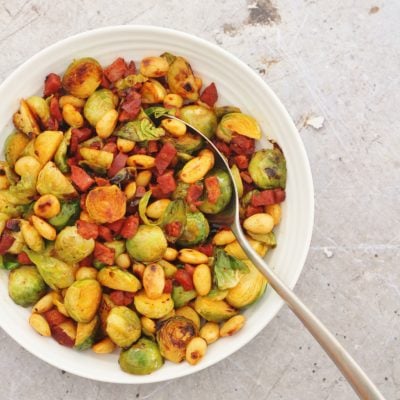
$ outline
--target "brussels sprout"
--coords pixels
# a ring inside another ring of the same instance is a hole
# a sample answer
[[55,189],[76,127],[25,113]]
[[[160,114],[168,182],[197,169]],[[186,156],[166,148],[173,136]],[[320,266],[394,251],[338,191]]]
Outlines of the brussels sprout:
[[249,272],[241,277],[239,283],[234,287],[228,290],[228,294],[226,300],[230,305],[236,308],[241,308],[246,307],[253,303],[264,293],[267,283],[266,279],[248,259],[243,262],[249,267]]
[[95,241],[92,239],[85,239],[79,234],[76,226],[69,226],[61,230],[56,239],[55,244],[55,249],[57,257],[66,262],[71,264],[76,263],[82,260],[92,253],[94,249],[95,245]]
[[97,88],[100,85],[103,73],[101,66],[94,58],[83,58],[74,61],[69,65],[63,77],[62,82],[64,89],[72,95],[79,98],[88,98]]
[[163,360],[158,347],[152,340],[145,338],[140,338],[137,343],[127,350],[122,351],[119,358],[119,362],[121,369],[125,372],[136,375],[144,375],[149,374],[161,368],[163,364]]
[[191,185],[182,181],[178,181],[177,184],[177,186],[175,190],[172,194],[172,199],[176,200],[179,199],[185,199],[187,195],[187,192],[190,186]]
[[153,262],[162,258],[168,245],[164,234],[161,228],[157,226],[140,225],[136,234],[127,240],[126,243],[127,250],[131,257],[138,261],[149,262]]
[[126,123],[119,128],[114,134],[116,136],[136,142],[142,142],[150,140],[157,140],[166,134],[163,128],[157,128],[150,119],[146,118],[138,119]]
[[215,107],[214,110],[218,120],[219,120],[224,116],[227,114],[234,113],[241,113],[241,111],[238,107],[230,106],[223,106],[219,107]]
[[260,150],[254,153],[250,161],[248,170],[255,184],[262,189],[271,189],[280,187],[284,189],[286,184],[286,162],[283,154],[277,147],[272,149],[268,149]]
[[212,288],[206,297],[213,300],[224,300],[226,297],[228,293],[228,290],[220,290],[217,288]]
[[115,184],[110,186],[105,186],[97,187],[91,190],[86,197],[86,207],[89,215],[92,220],[98,223],[112,223],[124,217],[126,210],[126,196]]
[[235,112],[224,115],[218,125],[217,132],[217,137],[226,142],[230,142],[234,133],[242,135],[250,138],[257,139],[261,139],[261,130],[259,125],[257,121],[252,117],[248,115],[239,112]]
[[66,288],[70,286],[74,282],[75,278],[75,269],[62,261],[58,259],[45,254],[37,253],[26,248],[23,249],[27,254],[30,259],[36,266],[41,276],[48,286],[54,290]]
[[167,52],[165,52],[159,57],[162,57],[166,59],[169,65],[173,63],[176,58],[176,56],[171,53]]
[[215,322],[220,322],[229,318],[237,314],[237,310],[233,308],[230,304],[223,300],[214,300],[207,297],[202,297],[198,296],[195,301],[194,307],[197,313],[201,315],[202,317],[208,321]]
[[78,350],[82,351],[87,349],[91,347],[94,343],[96,334],[99,326],[99,317],[95,316],[90,322],[86,323],[78,322],[74,347]]
[[20,104],[20,108],[13,116],[13,121],[14,125],[17,129],[25,134],[34,136],[40,133],[40,128],[33,114],[25,100],[21,100]]
[[87,100],[84,107],[84,115],[91,125],[95,127],[102,117],[109,111],[115,109],[117,102],[116,97],[111,90],[105,89],[100,89],[91,94]]
[[113,302],[108,294],[103,293],[101,302],[99,308],[100,327],[103,334],[106,335],[106,325],[107,317],[112,308],[116,307],[117,305]]
[[120,91],[133,87],[139,83],[143,83],[147,81],[149,79],[143,75],[139,73],[140,74],[131,74],[125,77],[118,80],[114,83],[114,86]]
[[[230,255],[240,260],[246,260],[248,257],[238,242],[238,241],[235,240],[234,242],[230,243],[224,247],[225,252]],[[250,237],[246,236],[246,238],[249,243],[254,250],[263,258],[268,250],[268,246],[265,245],[265,244],[253,239]]]
[[199,95],[193,72],[190,65],[184,58],[180,57],[176,57],[174,61],[172,62],[168,71],[167,78],[168,84],[170,89],[172,93],[176,93],[185,99],[192,101],[198,101]]
[[204,139],[199,135],[192,134],[187,132],[185,135],[178,137],[173,137],[169,136],[162,138],[162,142],[169,142],[175,147],[178,152],[182,152],[186,153],[191,154],[199,150],[204,147]]
[[56,166],[53,162],[49,161],[45,165],[40,172],[37,179],[36,187],[37,191],[41,194],[52,194],[58,197],[72,197],[77,196],[77,193],[71,182],[68,179]]
[[179,364],[185,357],[187,344],[198,335],[198,331],[193,321],[181,316],[176,316],[168,319],[163,322],[160,328],[157,332],[157,342],[159,346],[161,355],[168,360]]
[[164,317],[173,310],[174,304],[172,300],[171,295],[167,293],[163,293],[159,298],[155,299],[150,299],[146,294],[143,289],[134,296],[134,303],[135,307],[139,313],[149,318],[159,319]]
[[38,271],[34,266],[22,266],[10,272],[9,276],[8,289],[9,295],[16,304],[26,307],[35,303],[43,296],[46,290],[46,285]]
[[110,168],[114,158],[113,153],[106,151],[96,149],[92,148],[82,147],[78,150],[83,159],[84,160],[79,162],[80,165],[88,167],[99,174],[105,174],[109,168]]
[[216,251],[216,258],[214,266],[214,278],[217,285],[218,289],[225,290],[236,286],[243,275],[248,273],[249,271],[245,263],[236,258],[232,256],[227,254],[224,250],[218,248]]
[[161,83],[156,80],[151,79],[143,83],[141,90],[141,98],[142,104],[150,104],[161,103],[166,95],[167,91]]
[[31,111],[36,118],[39,118],[42,124],[45,125],[48,121],[50,117],[50,111],[49,106],[45,99],[39,96],[32,96],[25,100]]
[[[167,241],[171,243],[175,243],[176,241],[182,234],[186,225],[186,217],[187,213],[185,200],[179,199],[173,201],[169,203],[164,213],[162,218],[161,227],[164,229]],[[168,234],[167,226],[172,223],[179,224],[179,231],[177,235],[173,236]]]
[[62,201],[61,204],[61,209],[59,213],[55,216],[49,219],[48,222],[55,227],[58,231],[69,225],[73,225],[79,217],[80,213],[80,204],[79,200],[68,201],[70,202]]
[[21,265],[20,264],[14,255],[8,254],[3,255],[5,256],[0,255],[0,269],[3,269],[11,271],[19,267]]
[[232,193],[232,186],[229,174],[223,170],[219,169],[214,169],[207,174],[206,179],[210,177],[216,177],[218,181],[220,194],[216,202],[211,202],[208,198],[207,188],[207,184],[205,185],[206,191],[203,202],[199,207],[201,211],[207,214],[217,214],[223,210],[229,203],[231,199]]
[[141,335],[141,326],[140,319],[134,311],[125,306],[118,306],[111,309],[107,317],[106,324],[106,331],[108,335],[114,343],[121,347],[126,347],[131,346],[134,342],[138,340]]
[[102,293],[101,287],[98,281],[94,279],[82,279],[75,282],[67,289],[64,300],[64,304],[69,316],[78,322],[87,323],[91,321],[94,317],[100,304]]
[[139,280],[133,275],[127,271],[116,267],[104,267],[98,272],[97,279],[102,285],[115,290],[120,290],[135,293],[141,288],[141,284]]
[[72,128],[70,128],[64,135],[63,139],[57,149],[54,156],[54,161],[56,165],[62,173],[67,173],[71,170],[67,162],[67,157],[68,147],[70,143],[72,132]]
[[22,154],[29,141],[29,139],[27,135],[23,133],[16,131],[7,137],[5,144],[4,155],[5,153],[5,158],[9,165],[13,168],[17,160]]
[[244,188],[241,176],[240,177],[240,172],[236,164],[233,164],[231,168],[231,171],[238,194],[238,196],[240,199],[243,195]]
[[179,308],[184,306],[190,301],[196,298],[197,294],[195,290],[187,290],[189,291],[184,290],[182,286],[175,286],[174,284],[172,291],[172,299],[174,303],[174,308]]
[[198,211],[194,212],[188,212],[186,216],[186,225],[184,230],[177,242],[180,246],[193,246],[200,243],[205,241],[209,234],[210,229],[209,224],[203,213]]
[[179,110],[179,117],[183,120],[191,125],[202,133],[209,138],[213,137],[216,131],[218,123],[217,122],[217,117],[213,111],[205,107],[197,105],[190,105],[184,107]]
[[272,232],[265,234],[254,234],[250,232],[248,232],[249,236],[253,239],[260,242],[264,243],[268,246],[271,247],[275,247],[277,243],[276,240],[275,234]]

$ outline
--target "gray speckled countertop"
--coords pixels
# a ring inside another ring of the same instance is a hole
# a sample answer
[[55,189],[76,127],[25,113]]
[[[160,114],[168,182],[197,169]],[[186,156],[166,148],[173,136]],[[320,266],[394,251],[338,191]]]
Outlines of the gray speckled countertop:
[[[214,1],[184,1],[73,0],[58,2],[48,0],[10,1],[0,0],[0,79],[4,78],[20,64],[41,49],[65,37],[88,29],[117,24],[152,24],[183,30],[218,44],[240,58],[260,73],[284,103],[299,129],[310,159],[315,185],[316,213],[314,233],[309,256],[295,291],[321,318],[360,363],[388,399],[400,400],[400,270],[398,260],[400,253],[400,135],[399,130],[400,2],[396,0],[302,0]],[[62,400],[83,399],[219,399],[311,400],[356,399],[355,395],[334,366],[289,310],[285,307],[266,329],[244,348],[222,362],[195,375],[160,384],[133,386],[120,386],[89,381],[55,369],[26,352],[0,329],[0,399]],[[323,117],[323,127],[316,129],[321,119],[314,117]]]

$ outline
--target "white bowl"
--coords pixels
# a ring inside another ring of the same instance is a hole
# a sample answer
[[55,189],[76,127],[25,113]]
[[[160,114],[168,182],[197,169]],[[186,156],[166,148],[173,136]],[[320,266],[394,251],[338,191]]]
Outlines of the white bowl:
[[[12,130],[11,115],[18,109],[19,99],[35,94],[41,94],[44,78],[49,72],[63,73],[72,59],[89,56],[97,59],[105,66],[118,56],[137,61],[145,56],[161,54],[166,51],[186,57],[194,69],[203,79],[205,84],[214,81],[218,87],[220,105],[235,105],[256,118],[260,123],[265,136],[276,140],[282,148],[286,157],[288,171],[287,198],[283,206],[283,218],[277,234],[278,246],[268,254],[267,260],[289,286],[293,288],[303,267],[309,247],[312,231],[314,207],[312,179],[308,160],[297,130],[286,110],[273,92],[253,70],[220,47],[185,33],[157,27],[143,26],[117,26],[86,32],[61,41],[43,50],[24,63],[7,78],[0,87],[0,130],[3,134],[0,139],[0,145],[3,146],[5,138]],[[121,371],[118,364],[118,354],[98,355],[90,351],[80,353],[59,345],[53,340],[39,336],[27,325],[30,311],[14,304],[7,294],[7,272],[0,271],[0,325],[10,336],[31,353],[56,367],[80,376],[101,381],[119,383],[144,383],[157,382],[183,376],[199,371],[220,361],[245,345],[266,326],[282,307],[283,302],[273,290],[269,289],[260,301],[246,311],[247,322],[244,328],[234,336],[217,342],[209,347],[206,357],[196,366],[190,366],[186,363],[174,364],[167,362],[161,369],[150,375],[144,376],[129,375]]]

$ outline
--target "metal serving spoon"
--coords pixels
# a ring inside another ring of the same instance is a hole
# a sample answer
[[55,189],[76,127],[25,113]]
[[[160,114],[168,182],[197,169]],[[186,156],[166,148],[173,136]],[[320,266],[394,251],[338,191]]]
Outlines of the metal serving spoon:
[[234,193],[229,204],[222,213],[215,215],[207,215],[210,222],[229,226],[236,237],[237,240],[249,258],[258,269],[267,279],[270,285],[286,303],[303,324],[314,337],[337,366],[359,397],[364,400],[385,400],[383,396],[378,389],[361,368],[335,337],[311,311],[306,306],[294,293],[289,287],[288,288],[268,265],[265,260],[258,255],[248,242],[241,227],[239,216],[239,200],[237,188],[232,174],[226,159],[213,143],[203,134],[195,128],[181,119],[168,115],[163,115],[163,118],[168,118],[177,120],[183,123],[193,131],[204,138],[214,151],[216,158],[216,164],[218,164],[229,174],[231,181]]

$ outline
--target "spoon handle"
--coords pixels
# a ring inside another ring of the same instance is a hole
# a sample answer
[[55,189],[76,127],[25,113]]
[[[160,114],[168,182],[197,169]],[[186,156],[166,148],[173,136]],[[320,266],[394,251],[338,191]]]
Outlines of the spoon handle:
[[286,303],[303,324],[314,337],[337,366],[344,376],[352,386],[360,399],[367,400],[386,400],[378,389],[361,368],[335,337],[327,328],[308,308],[295,294],[292,290],[287,287],[276,275],[267,264],[253,249],[248,243],[241,229],[233,225],[232,229],[238,241],[250,259],[259,270],[267,279],[270,285]]

